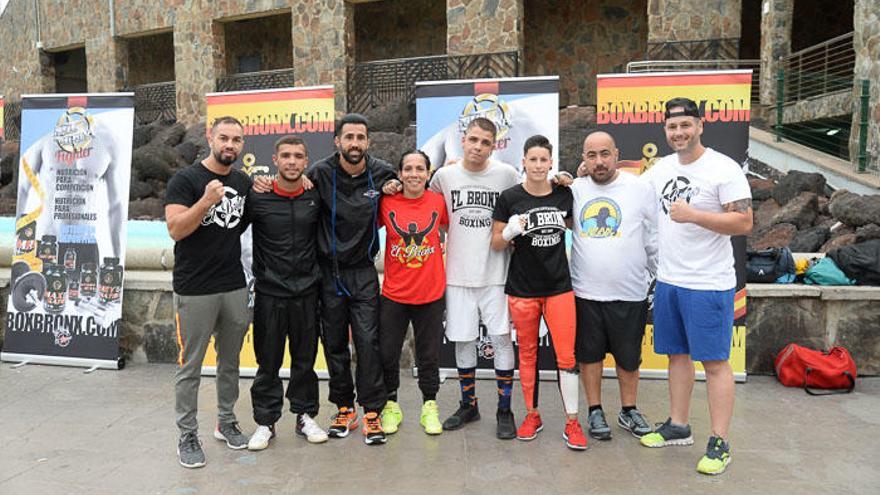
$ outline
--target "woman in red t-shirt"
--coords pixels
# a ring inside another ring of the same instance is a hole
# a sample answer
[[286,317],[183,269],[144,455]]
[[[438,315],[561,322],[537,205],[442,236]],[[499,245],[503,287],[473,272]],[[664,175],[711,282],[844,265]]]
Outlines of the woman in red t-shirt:
[[380,226],[385,226],[386,234],[384,265],[384,278],[380,303],[379,341],[388,400],[382,412],[382,423],[385,434],[395,433],[403,417],[397,398],[399,383],[399,360],[405,335],[410,322],[413,326],[418,374],[418,384],[423,396],[420,423],[428,434],[439,434],[443,431],[435,396],[439,388],[439,355],[443,336],[444,296],[446,281],[439,230],[448,226],[448,219],[444,196],[426,189],[430,173],[430,160],[423,151],[413,150],[403,154],[399,166],[399,177],[402,184],[402,192],[382,198],[378,219]]

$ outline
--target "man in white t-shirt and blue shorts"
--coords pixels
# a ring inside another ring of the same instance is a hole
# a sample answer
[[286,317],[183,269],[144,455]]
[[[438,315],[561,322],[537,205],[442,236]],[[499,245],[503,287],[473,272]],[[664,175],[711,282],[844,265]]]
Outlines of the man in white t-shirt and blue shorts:
[[641,438],[641,443],[648,447],[694,444],[688,421],[689,405],[695,378],[694,360],[701,361],[706,373],[708,402],[712,430],[706,453],[696,466],[699,473],[720,474],[725,470],[731,458],[728,434],[734,403],[734,378],[729,362],[733,323],[735,285],[734,257],[730,236],[749,234],[752,227],[751,195],[747,180],[740,166],[730,158],[701,144],[703,126],[699,109],[695,102],[686,98],[673,98],[666,103],[664,128],[668,143],[675,153],[661,159],[641,177],[652,185],[658,199],[659,266],[654,303],[654,351],[669,356],[670,417],[656,431]]

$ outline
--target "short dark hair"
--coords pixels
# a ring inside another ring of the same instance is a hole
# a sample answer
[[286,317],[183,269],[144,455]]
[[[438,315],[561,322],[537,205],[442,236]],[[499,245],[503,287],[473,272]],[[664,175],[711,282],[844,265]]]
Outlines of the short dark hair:
[[497,132],[497,126],[491,120],[484,117],[477,117],[470,121],[465,129],[465,133],[474,127],[477,127],[483,130],[487,131],[491,133],[493,137],[493,142],[496,138]]
[[335,127],[334,137],[338,137],[344,125],[349,124],[360,124],[364,125],[367,130],[367,135],[369,135],[369,122],[367,118],[363,115],[358,113],[349,113],[340,118]]
[[402,154],[398,166],[398,171],[402,171],[404,159],[408,156],[414,154],[420,155],[424,158],[428,170],[431,171],[431,162],[429,157],[426,153],[419,149],[409,149]]
[[274,149],[276,153],[277,153],[281,145],[301,145],[305,150],[308,154],[308,149],[306,144],[304,140],[298,136],[294,135],[285,135],[275,141],[274,145]]
[[541,135],[533,135],[526,140],[523,149],[523,155],[527,154],[528,150],[534,147],[539,147],[547,149],[552,157],[553,147],[549,140],[545,136]]
[[[688,116],[700,119],[701,116],[699,108],[696,102],[688,98],[682,97],[677,97],[669,100],[665,103],[665,111],[664,115],[665,119],[678,116]],[[684,109],[679,112],[671,112],[671,109],[678,107]]]
[[239,126],[243,131],[243,125],[237,118],[232,116],[227,115],[225,116],[217,117],[213,122],[211,128],[212,132],[221,124],[233,124]]

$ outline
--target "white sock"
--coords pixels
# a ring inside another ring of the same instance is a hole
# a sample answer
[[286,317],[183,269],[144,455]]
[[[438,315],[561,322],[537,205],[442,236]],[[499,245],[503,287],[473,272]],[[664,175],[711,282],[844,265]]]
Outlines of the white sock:
[[567,414],[578,414],[579,388],[578,377],[577,373],[571,370],[559,370],[559,386],[566,415]]

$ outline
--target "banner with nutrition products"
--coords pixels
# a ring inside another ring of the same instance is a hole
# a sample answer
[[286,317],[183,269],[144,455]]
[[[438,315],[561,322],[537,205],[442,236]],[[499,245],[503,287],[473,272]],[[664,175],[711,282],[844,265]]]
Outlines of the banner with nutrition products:
[[[244,148],[235,166],[253,178],[262,175],[274,176],[276,172],[272,159],[275,141],[286,135],[296,135],[306,142],[310,164],[335,152],[333,140],[335,111],[334,86],[323,86],[207,94],[207,124],[209,128],[216,117],[231,116],[237,118],[244,127]],[[251,325],[246,335],[240,358],[241,373],[245,376],[252,376],[256,373],[257,365],[253,347],[253,329]],[[251,272],[251,234],[249,229],[242,237],[242,258],[250,290],[254,287]],[[213,342],[208,347],[203,366],[203,374],[215,374],[216,358]],[[319,350],[315,368],[322,376],[326,376],[326,367],[323,351]],[[286,349],[281,375],[286,378],[289,372],[290,356]]]
[[[703,144],[730,157],[747,168],[752,74],[752,70],[731,70],[727,71],[713,71],[598,75],[597,80],[598,91],[597,118],[598,128],[611,134],[617,142],[621,169],[639,174],[651,167],[656,160],[672,152],[667,143],[663,126],[665,102],[676,97],[686,97],[696,101],[703,116],[704,131],[702,137]],[[744,381],[746,377],[745,363],[746,341],[745,236],[738,236],[731,239],[734,251],[737,280],[735,302],[735,317],[730,361],[737,381]],[[653,326],[649,323],[643,343],[643,361],[641,369],[643,376],[666,376],[667,358],[653,353]],[[613,369],[613,361],[609,356],[605,367]],[[702,375],[702,367],[697,363],[698,373]]]
[[[434,169],[462,157],[461,141],[468,124],[477,117],[484,117],[494,122],[498,130],[493,158],[522,170],[522,148],[527,138],[537,134],[545,135],[554,146],[559,142],[558,116],[559,96],[559,81],[557,76],[536,77],[416,82],[417,129],[416,134],[417,147],[429,155]],[[478,376],[494,377],[493,360],[494,351],[484,326],[481,322],[478,345]],[[555,377],[556,363],[546,326],[542,324],[539,343],[538,368],[543,376]],[[445,374],[453,373],[456,368],[454,343],[445,340],[441,349],[440,367]],[[558,168],[558,148],[553,146],[553,174]]]
[[134,110],[133,93],[101,94],[23,96],[15,243],[2,360],[11,361],[98,367],[116,369],[120,367],[118,339],[121,321]]

